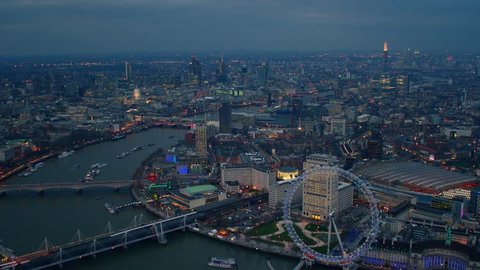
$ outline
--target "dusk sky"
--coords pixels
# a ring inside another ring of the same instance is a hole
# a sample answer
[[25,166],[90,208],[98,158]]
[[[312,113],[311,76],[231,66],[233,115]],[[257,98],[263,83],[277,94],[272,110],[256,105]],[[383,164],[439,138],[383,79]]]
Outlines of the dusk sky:
[[381,50],[384,39],[388,41],[392,51],[413,48],[431,51],[480,52],[480,0],[474,0],[186,0],[0,0],[0,56],[11,55],[33,55],[79,53],[184,51],[191,52],[206,50],[366,50]]

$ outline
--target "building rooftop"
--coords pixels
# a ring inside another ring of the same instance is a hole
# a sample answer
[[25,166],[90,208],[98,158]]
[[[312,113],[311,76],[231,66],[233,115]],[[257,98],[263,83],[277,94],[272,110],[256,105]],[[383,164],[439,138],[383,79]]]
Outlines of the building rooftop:
[[385,182],[391,185],[400,184],[411,187],[416,187],[430,189],[440,192],[441,191],[450,189],[460,185],[478,180],[478,178],[474,176],[448,171],[437,167],[433,167],[425,164],[407,161],[403,161],[399,162],[385,162],[371,163],[357,170],[356,174],[375,180]]
[[198,185],[185,188],[184,188],[180,190],[181,192],[182,193],[188,196],[192,197],[196,194],[201,193],[212,193],[218,191],[218,188],[212,185],[208,184],[206,185]]
[[287,166],[283,166],[285,167],[282,167],[278,170],[285,173],[291,173],[298,172],[298,169],[297,169],[293,167]]
[[347,187],[352,185],[352,183],[340,181],[338,181],[338,190],[340,190]]

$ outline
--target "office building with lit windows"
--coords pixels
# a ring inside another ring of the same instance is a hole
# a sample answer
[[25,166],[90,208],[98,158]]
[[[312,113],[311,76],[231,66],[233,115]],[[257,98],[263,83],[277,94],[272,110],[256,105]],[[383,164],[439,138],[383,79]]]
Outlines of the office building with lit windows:
[[207,150],[207,126],[205,125],[200,125],[198,126],[197,126],[195,131],[196,145],[196,149],[197,155],[201,156],[202,157],[206,157],[208,153]]
[[303,205],[302,212],[305,217],[311,218],[317,220],[327,220],[330,213],[334,211],[338,213],[338,192],[339,174],[334,170],[315,170],[315,168],[319,168],[323,166],[334,166],[338,164],[337,158],[329,155],[314,154],[307,157],[306,161],[304,164],[305,178],[303,182]]

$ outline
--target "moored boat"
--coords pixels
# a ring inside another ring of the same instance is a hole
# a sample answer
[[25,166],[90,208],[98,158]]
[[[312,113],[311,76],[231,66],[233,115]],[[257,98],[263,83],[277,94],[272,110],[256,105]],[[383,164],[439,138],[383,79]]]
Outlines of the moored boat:
[[102,164],[98,163],[94,163],[96,164],[91,165],[92,170],[93,169],[97,168]]
[[113,141],[121,139],[126,137],[126,135],[124,134],[117,134],[119,135],[115,135],[114,138],[113,136],[111,140]]
[[231,269],[236,268],[237,264],[236,265],[236,260],[233,258],[227,258],[211,257],[213,258],[209,258],[209,260],[208,265],[212,267],[227,269]]
[[74,150],[70,150],[72,151],[65,151],[61,153],[58,157],[58,158],[62,158],[72,155],[74,152]]

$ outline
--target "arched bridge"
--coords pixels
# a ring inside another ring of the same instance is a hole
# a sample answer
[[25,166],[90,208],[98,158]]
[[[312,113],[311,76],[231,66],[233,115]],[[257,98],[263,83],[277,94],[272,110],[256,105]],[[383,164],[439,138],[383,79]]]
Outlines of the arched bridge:
[[26,191],[43,192],[49,190],[72,190],[79,191],[90,188],[110,188],[114,189],[125,188],[129,188],[135,184],[143,185],[147,183],[147,181],[131,180],[116,180],[112,181],[95,181],[85,182],[75,181],[71,182],[47,183],[21,184],[6,184],[0,185],[0,194],[4,194],[8,192],[21,191]]

